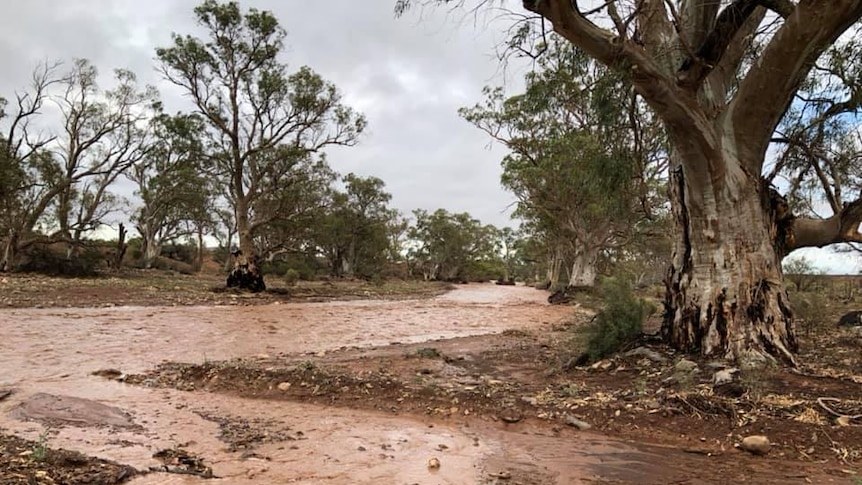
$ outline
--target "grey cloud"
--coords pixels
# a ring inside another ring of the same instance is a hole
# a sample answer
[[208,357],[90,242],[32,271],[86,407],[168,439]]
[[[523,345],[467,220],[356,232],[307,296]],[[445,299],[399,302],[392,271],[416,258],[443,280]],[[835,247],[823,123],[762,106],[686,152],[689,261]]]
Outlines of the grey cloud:
[[[393,204],[406,214],[415,208],[466,211],[487,223],[510,224],[507,210],[514,198],[499,187],[499,162],[506,150],[498,146],[488,151],[488,138],[457,116],[457,108],[479,102],[483,85],[503,83],[500,66],[492,55],[509,23],[488,21],[481,15],[475,19],[470,14],[439,8],[415,11],[398,20],[393,17],[394,0],[343,0],[323,2],[259,0],[239,2],[244,6],[273,11],[288,32],[286,60],[292,68],[308,65],[341,88],[346,100],[367,115],[370,129],[357,148],[332,150],[328,157],[335,170],[382,177],[393,194]],[[12,90],[23,85],[34,65],[42,59],[90,58],[106,76],[117,66],[134,70],[143,83],[157,84],[170,111],[189,108],[180,91],[161,80],[153,62],[155,47],[169,45],[171,33],[196,33],[192,11],[197,2],[188,0],[78,0],[72,1],[32,0],[11,3],[0,21],[0,56],[5,67],[0,74],[0,95],[10,96]]]

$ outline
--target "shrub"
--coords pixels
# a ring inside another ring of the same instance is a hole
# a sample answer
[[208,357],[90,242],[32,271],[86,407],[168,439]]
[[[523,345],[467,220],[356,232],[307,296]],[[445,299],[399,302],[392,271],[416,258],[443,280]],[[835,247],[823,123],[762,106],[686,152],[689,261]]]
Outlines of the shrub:
[[631,285],[628,281],[612,278],[607,278],[601,284],[601,296],[603,303],[603,308],[589,325],[578,327],[578,332],[582,332],[586,338],[586,353],[592,361],[598,360],[621,350],[626,346],[634,342],[642,333],[643,323],[652,308],[643,300],[636,298],[633,293]]
[[285,283],[289,286],[295,286],[300,279],[300,275],[299,271],[293,268],[288,268],[284,274]]
[[105,266],[105,259],[101,251],[96,247],[86,246],[81,249],[78,255],[74,256],[70,259],[66,258],[64,248],[36,244],[25,253],[25,261],[16,269],[20,271],[37,273],[54,276],[84,277],[95,276],[99,270]]
[[795,293],[791,297],[791,303],[794,311],[798,329],[809,335],[814,331],[828,326],[829,323],[828,318],[829,314],[828,307],[828,303],[826,297],[821,294],[816,292],[804,294]]

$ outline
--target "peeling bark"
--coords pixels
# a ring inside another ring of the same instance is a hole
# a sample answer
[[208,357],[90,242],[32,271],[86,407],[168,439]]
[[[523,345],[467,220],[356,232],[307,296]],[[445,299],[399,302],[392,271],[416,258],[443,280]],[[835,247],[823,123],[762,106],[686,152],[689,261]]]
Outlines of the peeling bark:
[[571,288],[594,287],[597,275],[597,264],[599,249],[598,247],[579,247],[575,253],[568,286]]
[[794,355],[798,347],[792,313],[782,280],[781,267],[782,250],[775,244],[777,231],[775,206],[768,190],[757,180],[738,178],[735,186],[715,187],[719,196],[694,190],[683,169],[676,169],[671,176],[671,196],[676,227],[679,234],[675,245],[672,265],[665,281],[667,288],[667,310],[662,332],[672,346],[678,349],[716,358],[736,360],[742,364],[759,364],[777,359],[791,365],[797,364]]
[[226,286],[229,288],[234,288],[251,291],[257,293],[266,289],[258,259],[255,254],[247,255],[240,251],[234,252],[235,262],[234,267],[228,276]]

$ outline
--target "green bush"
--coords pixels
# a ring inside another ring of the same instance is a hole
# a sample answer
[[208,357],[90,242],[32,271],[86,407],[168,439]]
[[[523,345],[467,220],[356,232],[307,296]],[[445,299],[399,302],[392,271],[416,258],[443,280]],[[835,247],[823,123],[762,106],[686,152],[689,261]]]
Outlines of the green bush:
[[642,333],[642,324],[651,311],[651,306],[645,301],[635,297],[630,282],[614,278],[607,278],[601,284],[601,296],[603,303],[603,308],[589,325],[578,327],[577,331],[582,333],[586,340],[586,353],[592,361],[598,360],[621,350],[626,346],[634,342]]
[[284,274],[285,283],[289,286],[295,286],[299,280],[301,275],[300,275],[299,271],[293,268],[288,268]]
[[64,248],[60,247],[52,247],[38,244],[33,246],[26,251],[23,264],[19,265],[16,269],[20,271],[37,273],[54,276],[84,277],[95,276],[99,269],[105,268],[105,258],[99,248],[94,246],[86,246],[80,249],[79,253],[70,259],[66,258]]

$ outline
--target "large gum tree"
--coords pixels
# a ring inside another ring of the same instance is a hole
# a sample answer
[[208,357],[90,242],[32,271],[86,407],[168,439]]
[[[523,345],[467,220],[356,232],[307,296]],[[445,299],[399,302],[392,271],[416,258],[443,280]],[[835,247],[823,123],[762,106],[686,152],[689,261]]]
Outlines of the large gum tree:
[[297,173],[321,160],[325,147],[354,145],[365,126],[365,119],[343,103],[337,88],[306,66],[290,74],[283,61],[285,32],[271,12],[252,9],[243,12],[238,3],[204,0],[193,12],[206,38],[174,34],[172,46],[157,49],[158,67],[165,79],[181,88],[194,105],[193,112],[204,120],[211,150],[209,158],[218,184],[234,211],[239,247],[235,267],[228,279],[228,285],[255,291],[266,289],[258,261],[260,237],[265,230],[290,218],[295,211],[289,204]]
[[[538,15],[554,31],[595,59],[627,75],[631,83],[665,125],[670,140],[670,195],[675,224],[673,259],[667,277],[665,336],[674,347],[711,356],[753,363],[776,359],[795,365],[797,344],[792,314],[782,280],[781,259],[793,249],[862,240],[858,229],[862,214],[862,201],[849,202],[827,219],[795,217],[787,203],[761,176],[773,133],[817,59],[862,17],[862,0],[610,0],[603,2],[568,0],[524,0],[523,8]],[[397,11],[410,2],[398,2]]]

